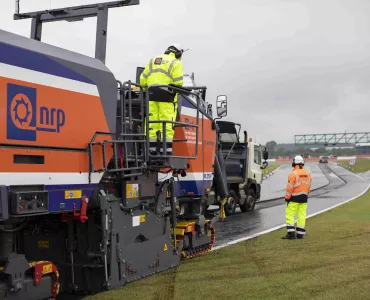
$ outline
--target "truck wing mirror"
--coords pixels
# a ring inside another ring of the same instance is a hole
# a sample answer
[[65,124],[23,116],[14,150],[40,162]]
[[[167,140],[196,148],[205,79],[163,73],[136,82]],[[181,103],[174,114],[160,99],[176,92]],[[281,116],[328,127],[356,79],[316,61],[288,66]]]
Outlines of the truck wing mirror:
[[217,116],[221,118],[227,116],[227,96],[225,95],[219,95],[216,100]]
[[263,153],[263,159],[266,160],[268,159],[268,151],[264,150]]

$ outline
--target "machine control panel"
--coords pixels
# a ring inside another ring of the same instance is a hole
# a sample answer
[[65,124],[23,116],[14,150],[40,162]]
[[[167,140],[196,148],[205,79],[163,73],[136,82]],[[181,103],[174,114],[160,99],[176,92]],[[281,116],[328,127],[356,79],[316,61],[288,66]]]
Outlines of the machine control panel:
[[10,197],[11,209],[11,213],[15,215],[31,214],[35,214],[48,212],[49,201],[48,192],[46,191],[38,191],[36,192],[15,192],[11,193]]

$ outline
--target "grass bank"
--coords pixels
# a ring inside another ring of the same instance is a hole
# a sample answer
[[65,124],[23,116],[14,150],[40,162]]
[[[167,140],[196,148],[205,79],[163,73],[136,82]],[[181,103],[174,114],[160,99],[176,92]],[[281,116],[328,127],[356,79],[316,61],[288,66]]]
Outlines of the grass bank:
[[297,299],[324,299],[328,300],[353,299],[369,299],[370,287],[368,283],[370,279],[370,219],[369,215],[370,207],[370,192],[359,198],[332,210],[307,220],[307,234],[304,240],[280,240],[285,233],[283,229],[225,248],[213,252],[193,260],[183,262],[178,268],[129,284],[119,289],[110,291],[86,299],[93,300],[98,299],[105,300],[125,299],[156,300],[168,299],[175,300],[198,299],[202,300],[215,299],[272,299],[276,300]]
[[274,163],[269,163],[269,165],[263,170],[262,175],[264,176],[280,167],[280,164],[276,163],[272,162]]
[[352,165],[351,167],[350,162],[352,160],[342,160],[338,161],[338,164],[342,165],[346,168],[355,173],[361,173],[366,172],[370,170],[370,159],[366,158],[357,158],[355,161],[355,165]]

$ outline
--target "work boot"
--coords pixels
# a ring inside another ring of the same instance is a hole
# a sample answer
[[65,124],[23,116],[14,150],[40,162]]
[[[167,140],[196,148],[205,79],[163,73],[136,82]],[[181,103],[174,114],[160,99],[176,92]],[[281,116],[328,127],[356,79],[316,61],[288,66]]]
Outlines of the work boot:
[[301,234],[297,234],[296,238],[297,236],[297,239],[303,239],[304,237],[305,236]]
[[291,240],[296,239],[296,237],[295,232],[288,232],[286,236],[282,237],[282,239],[287,239]]

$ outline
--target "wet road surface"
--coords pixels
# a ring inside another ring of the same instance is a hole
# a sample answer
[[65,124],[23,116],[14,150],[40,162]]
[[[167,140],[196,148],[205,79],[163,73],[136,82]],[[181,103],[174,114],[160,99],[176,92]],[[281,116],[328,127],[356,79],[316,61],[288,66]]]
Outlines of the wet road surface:
[[[261,197],[261,201],[283,197],[284,197],[287,180],[289,174],[292,170],[291,164],[282,164],[280,168],[271,176],[263,180],[262,185]],[[320,188],[329,184],[329,179],[325,176],[319,166],[326,164],[310,163],[306,163],[305,167],[310,173],[312,177],[313,181],[312,186],[312,190]]]
[[[315,186],[314,183],[310,195],[310,199],[313,197],[318,197],[326,194],[346,184],[346,182],[335,174],[327,164],[321,164],[316,166],[325,178],[327,183],[325,185],[321,184]],[[283,196],[278,199],[274,199],[261,201],[257,203],[255,210],[260,209],[266,208],[278,205],[285,204],[284,196],[285,194],[285,188],[284,190]]]
[[[253,212],[243,213],[237,213],[233,216],[227,217],[225,221],[216,223],[216,237],[215,248],[222,245],[244,237],[253,235],[266,230],[285,224],[285,200],[282,198],[277,200],[259,202]],[[325,186],[314,191],[310,194],[307,211],[307,215],[309,215],[328,208],[334,205],[344,202],[349,199],[356,197],[368,187],[369,181],[359,176],[353,174],[340,167],[335,164],[330,163],[328,164],[316,164],[317,168],[321,168],[322,172],[327,179],[329,183]],[[309,233],[309,228],[306,229]],[[313,169],[316,167],[310,167]]]

